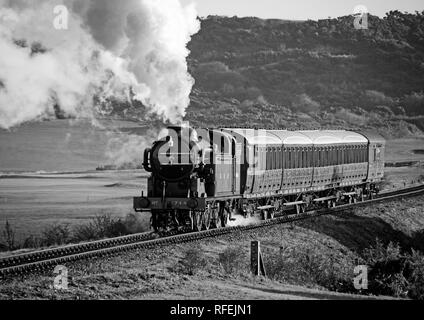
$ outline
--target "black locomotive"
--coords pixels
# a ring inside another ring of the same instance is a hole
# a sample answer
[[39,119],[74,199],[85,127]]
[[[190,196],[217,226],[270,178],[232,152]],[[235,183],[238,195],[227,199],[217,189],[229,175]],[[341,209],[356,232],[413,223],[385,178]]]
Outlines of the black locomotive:
[[247,217],[259,214],[262,219],[273,218],[275,213],[282,214],[286,211],[295,210],[299,213],[310,209],[324,206],[331,207],[345,203],[361,201],[366,197],[373,197],[378,191],[378,185],[382,180],[384,172],[384,156],[385,142],[383,138],[373,133],[362,133],[350,131],[299,131],[226,128],[218,129],[195,129],[188,126],[168,127],[168,134],[163,138],[153,143],[152,147],[145,150],[143,167],[152,174],[148,180],[148,195],[134,198],[134,210],[151,212],[152,227],[155,231],[172,230],[180,228],[189,228],[196,231],[204,229],[226,227],[230,219],[236,215]]

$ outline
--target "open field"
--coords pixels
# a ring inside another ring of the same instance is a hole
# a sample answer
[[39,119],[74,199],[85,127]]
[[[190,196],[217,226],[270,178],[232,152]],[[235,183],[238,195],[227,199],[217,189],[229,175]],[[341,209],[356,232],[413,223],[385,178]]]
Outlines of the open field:
[[424,138],[408,138],[406,139],[396,139],[387,141],[385,159],[388,162],[414,161],[424,161],[424,152],[416,152],[419,150],[424,151]]
[[140,194],[142,190],[146,190],[145,171],[122,171],[96,172],[81,174],[38,175],[9,178],[0,178],[0,225],[2,229],[7,219],[16,230],[17,238],[21,239],[32,234],[37,235],[47,226],[58,223],[66,223],[72,225],[84,223],[98,215],[108,214],[119,217],[123,217],[132,211],[132,197]]

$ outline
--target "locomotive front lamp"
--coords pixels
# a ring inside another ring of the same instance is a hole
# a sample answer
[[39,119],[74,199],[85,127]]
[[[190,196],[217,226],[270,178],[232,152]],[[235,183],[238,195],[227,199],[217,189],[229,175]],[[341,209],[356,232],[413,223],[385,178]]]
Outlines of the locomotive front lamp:
[[195,199],[189,199],[187,202],[187,207],[191,208],[189,209],[194,209],[198,207],[198,201]]

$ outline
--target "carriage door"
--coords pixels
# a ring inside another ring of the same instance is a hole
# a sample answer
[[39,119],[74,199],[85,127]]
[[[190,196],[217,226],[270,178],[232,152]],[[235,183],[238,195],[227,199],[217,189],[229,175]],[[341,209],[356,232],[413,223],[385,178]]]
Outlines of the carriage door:
[[240,193],[240,175],[242,148],[242,144],[240,143],[236,143],[236,139],[232,139],[232,150],[233,156],[232,154],[233,159],[232,168],[233,166],[232,173],[233,171],[232,187],[232,191],[235,195]]
[[232,152],[232,141],[225,136],[221,134],[220,140],[220,144],[218,148],[219,151],[216,157],[216,172],[217,194],[222,195],[230,195],[233,191],[233,186],[234,180],[233,176],[235,175],[234,171],[234,167],[233,163],[234,159]]

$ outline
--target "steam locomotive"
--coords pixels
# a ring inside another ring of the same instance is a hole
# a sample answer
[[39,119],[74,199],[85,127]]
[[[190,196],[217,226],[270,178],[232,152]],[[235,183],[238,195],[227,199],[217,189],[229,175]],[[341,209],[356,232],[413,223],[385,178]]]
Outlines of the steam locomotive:
[[145,150],[143,166],[151,174],[148,180],[147,196],[134,197],[134,209],[138,212],[151,212],[151,225],[155,232],[185,228],[196,231],[225,227],[237,215],[245,218],[258,215],[263,219],[269,219],[286,212],[299,212],[324,207],[334,207],[341,204],[362,201],[377,194],[384,174],[384,160],[385,140],[377,134],[348,131],[298,131],[227,128],[217,129],[197,129],[187,126],[169,127],[164,137],[153,143],[152,147]]

